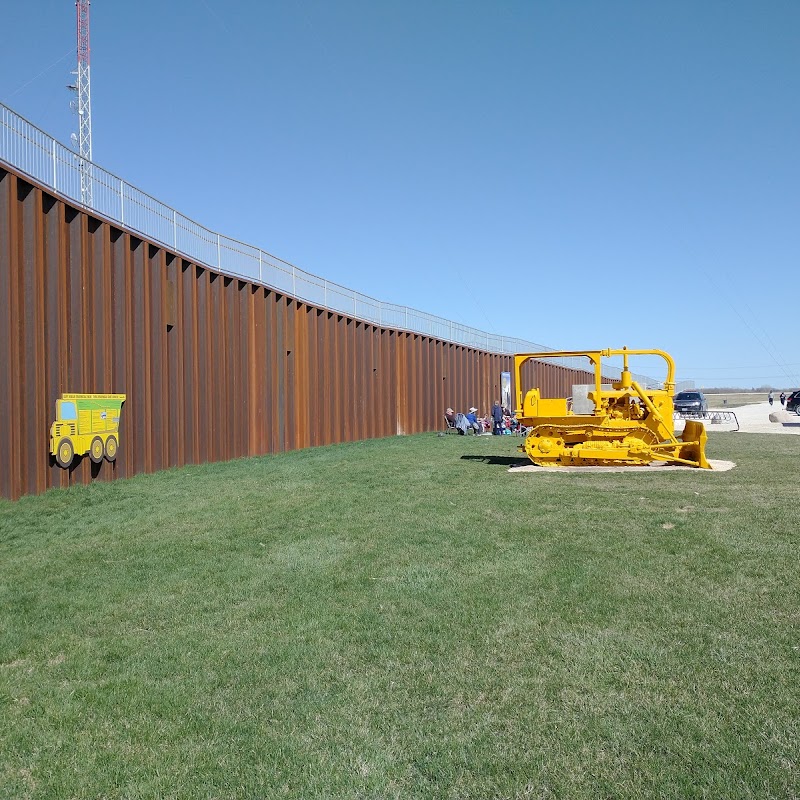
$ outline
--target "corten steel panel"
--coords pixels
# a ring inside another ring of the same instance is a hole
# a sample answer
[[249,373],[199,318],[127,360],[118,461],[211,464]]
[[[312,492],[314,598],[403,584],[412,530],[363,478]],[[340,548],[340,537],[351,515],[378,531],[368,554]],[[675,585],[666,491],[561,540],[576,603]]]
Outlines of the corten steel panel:
[[268,452],[277,452],[279,448],[279,434],[277,396],[277,364],[276,349],[277,329],[276,296],[274,292],[267,290],[265,294],[265,325],[266,335],[265,368],[266,378],[264,387],[265,395],[265,415],[268,439]]
[[233,458],[233,453],[241,451],[241,420],[240,411],[242,407],[241,380],[239,372],[240,360],[240,344],[238,334],[239,325],[238,316],[238,293],[239,281],[235,279],[225,281],[225,309],[226,323],[224,331],[223,351],[226,357],[223,373],[223,382],[228,388],[225,406],[227,410],[224,414],[227,424],[225,443],[225,454],[222,460]]
[[338,427],[336,433],[336,441],[341,441],[346,439],[357,440],[364,438],[365,421],[364,417],[363,396],[364,323],[357,320],[343,318],[341,325],[345,343],[341,350],[345,357],[347,374],[351,377],[336,403],[346,424]]
[[225,278],[216,272],[210,275],[210,315],[212,322],[210,326],[210,383],[208,387],[210,392],[210,417],[209,438],[210,448],[208,460],[214,462],[225,450],[224,442],[225,436],[225,416],[227,411],[225,403],[226,386],[224,380],[227,375],[224,362],[225,356],[223,340],[225,328],[224,304],[222,298],[223,286]]
[[387,412],[387,435],[397,435],[397,394],[399,382],[396,369],[395,369],[397,354],[398,333],[393,330],[383,331],[388,338],[388,345],[386,349],[385,362],[389,377],[385,384],[386,390]]
[[296,449],[297,431],[297,420],[296,409],[298,398],[296,387],[296,351],[294,336],[294,322],[296,302],[292,299],[285,298],[283,304],[285,316],[285,323],[284,327],[286,359],[285,366],[285,383],[286,387],[285,400],[285,424],[287,433],[286,450]]
[[19,253],[18,240],[20,226],[17,217],[19,210],[17,177],[7,173],[3,175],[0,197],[0,304],[2,330],[0,336],[0,437],[0,483],[6,496],[14,497],[23,492],[22,482],[19,475],[20,457],[20,425],[17,395],[19,391],[18,347],[19,319],[16,300],[19,275]]
[[12,271],[10,285],[9,301],[10,330],[9,334],[10,350],[9,372],[5,373],[11,383],[9,416],[12,423],[10,439],[12,450],[17,457],[8,465],[12,473],[12,491],[17,493],[35,491],[35,487],[27,487],[24,482],[22,471],[22,450],[26,445],[23,437],[24,423],[23,416],[24,410],[23,394],[24,380],[20,379],[21,373],[20,342],[23,336],[24,320],[20,308],[22,254],[21,203],[26,193],[24,181],[17,180],[14,185],[13,205],[11,211],[11,227],[10,246],[11,254],[17,268]]
[[194,265],[182,258],[178,275],[177,305],[176,338],[182,354],[181,367],[178,378],[182,389],[182,405],[178,405],[179,398],[172,399],[172,407],[176,414],[183,421],[179,428],[181,432],[180,463],[190,463],[199,461],[197,434],[197,393],[196,389],[197,373],[197,301],[196,297],[197,281],[193,279]]
[[237,412],[240,423],[238,433],[236,456],[251,455],[250,443],[251,439],[250,394],[250,364],[252,363],[251,346],[249,334],[249,322],[251,310],[252,285],[243,281],[237,281],[238,307],[238,332],[239,352],[238,365],[240,408]]
[[373,326],[373,339],[374,343],[373,352],[374,356],[373,389],[374,405],[372,411],[375,437],[384,437],[390,435],[387,431],[386,402],[385,383],[386,375],[384,362],[385,358],[385,348],[387,340],[384,336],[385,331],[379,326]]
[[322,333],[325,354],[323,371],[324,381],[324,393],[322,398],[323,438],[327,441],[336,443],[342,441],[343,421],[343,415],[353,411],[345,407],[345,391],[339,392],[333,391],[340,367],[339,358],[339,351],[342,333],[341,328],[345,326],[343,318],[335,313],[327,312],[323,316],[325,327]]
[[255,455],[266,451],[266,429],[263,404],[258,389],[265,382],[264,367],[266,345],[263,315],[263,291],[259,287],[253,286],[249,294],[247,319],[249,358],[248,390],[249,396],[249,444],[248,455]]
[[[97,344],[94,338],[93,310],[92,306],[94,278],[93,271],[93,231],[96,226],[96,220],[84,214],[78,214],[74,219],[71,227],[75,248],[71,253],[70,274],[81,275],[80,299],[76,302],[72,324],[75,329],[79,329],[81,345],[77,352],[73,354],[75,374],[80,384],[86,387],[85,391],[96,392],[93,371],[93,353]],[[75,474],[79,482],[86,485],[97,476],[99,465],[94,465],[88,457],[75,461]]]
[[[164,402],[169,412],[169,428],[167,454],[167,463],[171,468],[185,462],[182,450],[183,437],[181,429],[181,416],[178,411],[184,407],[184,385],[180,377],[182,373],[182,352],[177,331],[182,329],[181,315],[182,310],[178,295],[179,258],[169,255],[167,259],[166,272],[167,301],[166,330],[166,343],[167,375],[164,388]],[[175,399],[171,403],[170,392]]]
[[380,357],[378,367],[377,383],[381,398],[375,410],[375,416],[379,423],[379,436],[394,436],[394,428],[392,416],[392,386],[390,378],[390,341],[389,332],[384,328],[377,328],[377,334],[380,340]]
[[364,423],[363,410],[360,406],[360,401],[363,396],[362,376],[363,372],[362,360],[363,356],[363,322],[343,317],[336,322],[340,327],[339,349],[346,365],[345,369],[348,376],[347,385],[342,387],[342,391],[333,393],[339,395],[335,403],[344,423],[335,427],[335,441],[356,440],[363,438]]
[[374,383],[376,378],[375,351],[375,326],[367,323],[364,328],[365,345],[364,349],[365,357],[364,380],[364,438],[375,438],[377,429],[376,422],[376,396]]
[[416,377],[414,371],[414,353],[415,335],[409,332],[404,332],[402,339],[403,349],[403,370],[400,374],[399,378],[401,385],[400,390],[403,396],[402,423],[402,429],[405,434],[414,433],[413,422],[413,410],[416,403]]
[[239,282],[236,278],[225,282],[225,293],[226,323],[224,332],[223,349],[225,356],[225,365],[223,373],[223,384],[227,386],[227,393],[224,414],[226,423],[225,452],[224,460],[234,457],[233,453],[242,452],[240,417],[242,406],[240,367],[241,359],[240,344],[238,336],[239,325],[238,314],[238,304]]
[[350,387],[344,396],[344,401],[346,405],[346,413],[350,415],[351,425],[351,434],[354,440],[362,439],[363,423],[363,418],[359,408],[360,385],[362,370],[361,360],[363,356],[362,339],[362,323],[354,320],[350,325],[351,347],[350,351],[349,370],[351,377]]
[[44,434],[45,426],[38,423],[45,416],[43,341],[43,283],[39,273],[43,265],[40,202],[40,192],[32,187],[24,195],[21,218],[22,234],[20,241],[23,266],[20,287],[20,303],[19,312],[23,323],[20,328],[20,403],[22,408],[21,427],[21,469],[23,485],[30,488],[35,492],[44,488],[37,474],[37,455],[46,451],[47,443]]
[[[130,354],[127,298],[129,289],[128,284],[128,236],[117,228],[112,228],[109,233],[110,253],[110,262],[104,267],[110,278],[111,290],[110,317],[110,328],[108,335],[111,345],[110,387],[112,392],[127,394],[130,384],[129,376]],[[129,448],[127,446],[129,423],[127,408],[123,406],[119,427],[119,447],[116,461],[112,464],[105,463],[103,468],[115,477],[125,477],[130,474]]]
[[316,309],[310,306],[306,306],[306,319],[305,323],[307,328],[306,336],[308,400],[305,411],[305,416],[308,426],[308,438],[309,446],[314,447],[319,443],[318,428],[316,417],[318,413],[319,397],[320,397],[318,372],[319,368],[319,358],[317,338],[317,324],[318,314]]
[[288,396],[289,390],[286,379],[287,369],[287,338],[285,333],[286,323],[286,299],[281,295],[276,295],[274,306],[275,319],[276,325],[274,358],[276,367],[276,382],[274,388],[274,393],[276,404],[275,426],[278,438],[277,449],[281,452],[288,450],[291,433],[288,429],[287,411],[290,400]]
[[[63,333],[62,305],[59,301],[63,285],[65,285],[62,235],[64,230],[63,216],[65,207],[48,196],[43,194],[43,212],[45,216],[44,285],[44,302],[45,364],[46,376],[45,403],[48,429],[54,417],[55,405],[62,382],[62,366],[66,361],[66,338]],[[51,456],[48,460],[48,466],[44,473],[45,485],[62,487],[68,485],[68,474],[56,464]]]
[[270,308],[272,331],[272,345],[269,352],[271,376],[271,391],[273,403],[271,424],[274,438],[272,446],[274,452],[280,452],[286,450],[285,437],[285,386],[284,375],[285,355],[283,331],[283,299],[281,295],[273,293],[271,299]]
[[295,346],[297,351],[296,372],[296,383],[298,396],[307,398],[305,402],[297,403],[298,447],[310,447],[317,438],[315,430],[316,422],[314,418],[317,403],[311,400],[316,397],[316,380],[313,372],[316,361],[316,344],[314,340],[315,325],[314,321],[315,315],[313,308],[304,303],[298,303],[295,316]]
[[128,398],[128,407],[123,413],[135,407],[140,413],[133,414],[125,445],[131,450],[133,473],[150,472],[146,425],[142,424],[147,419],[152,426],[151,414],[148,407],[150,403],[148,374],[150,344],[147,339],[148,295],[148,284],[143,255],[148,244],[130,236],[129,245],[131,251],[129,265],[132,294],[131,318],[132,338],[132,366],[131,385]]
[[412,433],[417,433],[421,430],[420,419],[420,415],[422,391],[421,359],[422,341],[422,336],[415,333],[412,337],[412,351],[411,356],[412,360],[413,380],[414,391],[412,397],[412,402],[410,410],[410,429]]
[[349,398],[350,410],[354,423],[352,436],[356,439],[365,439],[368,428],[366,417],[367,411],[365,404],[367,369],[367,327],[365,322],[356,321],[352,324],[353,330],[353,373],[354,377]]
[[[168,466],[219,460],[363,438],[440,429],[445,406],[463,410],[473,403],[484,414],[499,395],[499,372],[511,370],[512,358],[483,352],[409,332],[387,329],[314,307],[194,263],[79,210],[8,171],[0,170],[0,374],[0,496],[14,498],[53,486],[123,477]],[[77,458],[69,472],[57,467],[48,452],[48,432],[58,395],[67,392],[124,392],[128,397],[121,416],[119,456],[115,464],[92,465],[88,458]],[[588,373],[541,365],[537,369],[538,382],[554,395],[568,395],[573,383],[590,381]],[[524,382],[534,370],[526,368]]]
[[96,392],[107,392],[106,384],[107,366],[105,362],[106,344],[106,316],[104,308],[106,275],[104,265],[108,263],[107,255],[103,250],[105,225],[97,220],[89,219],[88,261],[89,273],[87,284],[88,294],[87,299],[89,311],[87,318],[87,340],[93,343],[89,364],[90,376],[89,382]]
[[320,443],[340,441],[337,435],[337,414],[342,414],[341,399],[344,389],[338,395],[332,392],[332,382],[336,367],[341,372],[344,368],[343,363],[334,363],[338,346],[344,346],[343,332],[337,331],[337,317],[324,309],[317,314],[315,326],[316,352],[317,356],[316,395],[308,400],[312,407],[312,418],[316,433],[316,440]]
[[211,389],[214,378],[211,367],[210,320],[211,316],[210,305],[210,271],[199,266],[194,268],[197,276],[197,321],[197,373],[196,396],[198,405],[197,422],[198,429],[197,434],[199,462],[204,463],[212,460],[213,421],[212,416],[213,397]]
[[237,341],[240,357],[236,359],[237,367],[239,409],[237,413],[237,444],[236,451],[237,455],[250,455],[250,394],[249,365],[251,361],[248,322],[250,311],[251,284],[237,280]]
[[12,476],[13,468],[12,457],[16,455],[11,442],[12,430],[17,427],[11,416],[11,400],[12,382],[7,376],[12,376],[11,369],[12,317],[11,288],[12,262],[12,244],[11,239],[13,227],[11,214],[16,205],[11,198],[12,187],[16,190],[16,177],[0,168],[0,494],[8,498],[17,496]]
[[368,387],[370,370],[369,363],[369,325],[360,321],[357,325],[359,340],[359,345],[357,349],[358,357],[358,379],[356,385],[357,394],[356,403],[356,415],[359,421],[358,439],[368,438],[370,426],[368,418],[369,414],[368,402],[369,398],[369,392]]
[[314,426],[316,444],[320,445],[327,441],[325,430],[329,414],[330,403],[334,400],[330,396],[326,376],[326,367],[328,362],[327,343],[325,332],[327,325],[327,312],[319,309],[315,313],[314,329],[316,356],[315,389],[313,397],[309,398]]
[[[333,410],[333,417],[330,441],[337,442],[362,439],[363,418],[358,405],[358,400],[361,394],[359,358],[361,351],[361,323],[341,315],[334,315],[335,331],[333,342],[332,360],[330,364],[328,392],[331,399],[330,403]],[[343,378],[345,383],[339,383]]]
[[372,439],[374,426],[375,416],[372,406],[373,401],[372,382],[372,362],[374,346],[372,335],[373,327],[366,321],[363,327],[362,357],[361,362],[362,367],[361,388],[361,415],[364,421],[361,431],[361,439]]
[[422,390],[420,398],[420,430],[429,431],[433,426],[433,406],[436,401],[435,382],[432,377],[436,372],[436,366],[432,358],[434,347],[433,339],[425,336],[421,342],[422,352],[422,359],[420,364],[421,386]]
[[169,410],[163,401],[164,373],[166,366],[164,351],[165,324],[163,318],[163,309],[167,291],[163,281],[165,265],[165,251],[148,244],[146,251],[147,259],[145,266],[148,277],[148,300],[149,312],[147,337],[150,343],[150,354],[148,374],[150,384],[148,406],[151,422],[147,434],[150,456],[149,470],[161,470],[169,464],[165,455]]
[[344,379],[341,391],[336,393],[335,405],[342,417],[343,423],[337,430],[336,441],[347,440],[357,440],[359,436],[359,420],[355,410],[357,391],[358,324],[354,319],[342,318],[337,324],[339,329],[338,346],[341,360],[340,371]]

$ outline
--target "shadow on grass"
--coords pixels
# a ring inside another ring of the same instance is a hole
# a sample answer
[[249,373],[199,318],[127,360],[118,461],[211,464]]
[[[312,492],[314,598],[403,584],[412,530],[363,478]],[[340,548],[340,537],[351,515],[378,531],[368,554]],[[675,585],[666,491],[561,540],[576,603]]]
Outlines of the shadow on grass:
[[510,456],[482,455],[462,455],[460,459],[465,460],[482,462],[494,466],[503,466],[508,467],[518,465],[524,465],[529,463],[526,459],[518,457]]

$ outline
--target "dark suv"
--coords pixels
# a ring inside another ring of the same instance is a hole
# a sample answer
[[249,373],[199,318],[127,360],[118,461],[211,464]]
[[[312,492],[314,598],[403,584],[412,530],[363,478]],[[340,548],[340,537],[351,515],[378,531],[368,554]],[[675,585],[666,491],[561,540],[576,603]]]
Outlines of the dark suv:
[[707,402],[703,393],[698,391],[683,391],[674,396],[674,410],[683,413],[698,413],[707,411]]
[[800,390],[797,390],[788,395],[786,401],[786,405],[785,407],[787,411],[793,411],[800,415]]

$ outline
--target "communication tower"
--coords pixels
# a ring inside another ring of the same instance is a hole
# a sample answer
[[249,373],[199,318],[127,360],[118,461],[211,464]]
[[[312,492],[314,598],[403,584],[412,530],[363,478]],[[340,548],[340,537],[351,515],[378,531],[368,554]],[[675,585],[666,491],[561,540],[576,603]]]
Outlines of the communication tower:
[[77,94],[72,106],[77,113],[79,122],[77,141],[74,133],[72,139],[78,146],[80,179],[81,183],[81,202],[90,208],[93,204],[92,199],[91,165],[92,159],[91,91],[90,86],[90,58],[89,13],[90,0],[76,0],[77,22],[77,59],[76,84],[69,87]]

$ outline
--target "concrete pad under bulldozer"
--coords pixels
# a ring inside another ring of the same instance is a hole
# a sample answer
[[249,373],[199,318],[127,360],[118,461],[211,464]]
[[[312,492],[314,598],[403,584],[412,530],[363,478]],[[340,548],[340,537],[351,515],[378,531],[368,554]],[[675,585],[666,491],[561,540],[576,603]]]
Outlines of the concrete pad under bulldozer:
[[711,469],[705,470],[697,470],[695,466],[683,465],[672,465],[661,462],[655,462],[648,465],[636,466],[631,465],[605,466],[543,466],[525,463],[509,468],[509,473],[537,473],[544,474],[567,473],[651,473],[669,471],[686,471],[704,474],[729,471],[737,465],[731,461],[708,459]]

